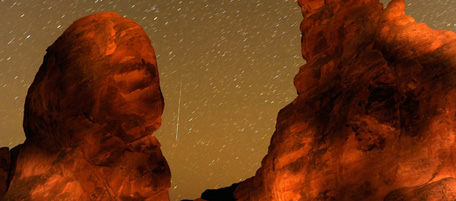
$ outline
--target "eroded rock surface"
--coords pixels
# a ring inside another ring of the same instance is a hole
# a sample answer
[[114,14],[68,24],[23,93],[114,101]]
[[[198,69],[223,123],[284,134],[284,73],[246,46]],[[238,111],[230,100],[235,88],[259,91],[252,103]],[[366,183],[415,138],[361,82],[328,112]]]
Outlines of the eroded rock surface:
[[116,13],[109,12],[91,15],[80,19],[73,23],[54,44],[47,49],[47,53],[36,77],[28,92],[25,105],[24,126],[26,141],[15,151],[9,187],[3,200],[164,200],[168,200],[168,189],[170,185],[170,171],[166,161],[161,152],[159,141],[150,135],[160,126],[164,103],[160,89],[158,73],[154,51],[150,41],[143,29],[132,20],[124,18]]
[[301,67],[294,81],[299,95],[294,101],[279,112],[276,128],[268,152],[255,176],[241,183],[233,194],[240,200],[267,200],[285,201],[339,200],[437,200],[454,200],[454,179],[456,172],[455,154],[456,100],[456,33],[444,30],[433,30],[423,23],[418,23],[404,12],[404,0],[393,0],[385,10],[377,0],[299,0],[304,18],[301,24],[302,38],[302,54],[307,63]]
[[456,200],[456,179],[452,178],[445,178],[438,181],[433,182],[414,187],[406,187],[392,191],[386,196],[385,201],[391,201],[389,200],[396,201],[400,200],[403,201],[419,201],[423,200],[442,201],[449,201]]

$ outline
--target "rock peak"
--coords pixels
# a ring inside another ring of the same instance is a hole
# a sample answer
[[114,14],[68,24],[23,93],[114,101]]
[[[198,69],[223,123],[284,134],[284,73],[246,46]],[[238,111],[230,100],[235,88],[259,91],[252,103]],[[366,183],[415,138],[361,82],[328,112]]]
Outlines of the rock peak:
[[456,59],[456,34],[450,31],[433,30],[404,13],[405,5],[403,0],[393,0],[385,10],[377,0],[349,0],[345,1],[329,0],[299,0],[304,18],[301,24],[302,40],[302,55],[307,61],[296,76],[294,82],[299,95],[295,100],[279,112],[276,128],[268,152],[255,176],[239,184],[233,194],[239,200],[437,200],[454,200],[456,190],[450,187],[455,181],[456,168],[453,157],[455,142],[454,138],[456,98]]
[[94,14],[77,20],[47,49],[47,53],[36,77],[27,94],[24,115],[24,128],[27,139],[19,148],[11,163],[9,187],[3,199],[10,200],[167,200],[170,183],[170,170],[161,152],[158,140],[150,135],[160,126],[164,103],[159,84],[158,71],[154,52],[149,38],[142,28],[132,20],[124,18],[116,13],[109,12]]

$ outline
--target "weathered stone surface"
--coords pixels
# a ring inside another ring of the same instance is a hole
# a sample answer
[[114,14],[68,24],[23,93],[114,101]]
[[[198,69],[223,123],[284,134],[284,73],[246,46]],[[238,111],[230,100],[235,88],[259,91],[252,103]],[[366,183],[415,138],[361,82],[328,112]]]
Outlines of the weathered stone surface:
[[456,33],[443,30],[434,30],[404,14],[404,0],[393,0],[385,10],[377,0],[299,0],[304,18],[301,24],[302,38],[302,54],[307,63],[300,68],[294,82],[299,95],[294,101],[279,112],[276,128],[268,152],[255,176],[241,183],[233,194],[240,200],[300,200],[304,201],[319,200],[385,200],[434,200],[454,200],[453,180],[456,174],[455,156],[456,98]]
[[4,200],[168,200],[168,189],[170,185],[170,170],[160,150],[160,145],[155,137],[149,136],[160,126],[164,103],[160,89],[158,73],[154,51],[148,37],[141,27],[133,21],[122,17],[116,13],[109,12],[91,15],[80,19],[73,23],[53,45],[49,47],[43,63],[28,92],[25,105],[24,126],[26,141],[17,150],[17,156],[13,165],[12,179]]
[[395,190],[390,193],[386,196],[385,201],[421,201],[425,200],[430,201],[451,201],[456,200],[456,178],[446,178],[427,184],[414,187],[408,187]]

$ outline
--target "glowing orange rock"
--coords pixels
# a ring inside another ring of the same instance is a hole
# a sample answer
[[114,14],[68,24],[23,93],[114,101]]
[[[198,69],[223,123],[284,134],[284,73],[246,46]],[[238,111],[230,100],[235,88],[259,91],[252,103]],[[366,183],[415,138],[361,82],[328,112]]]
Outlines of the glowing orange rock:
[[169,200],[168,191],[170,184],[170,170],[160,150],[160,145],[156,138],[150,135],[160,126],[163,107],[163,98],[160,90],[158,73],[154,51],[148,37],[141,27],[132,20],[126,19],[115,13],[108,12],[91,15],[80,19],[72,24],[47,51],[44,62],[28,92],[25,105],[24,128],[27,139],[20,148],[12,168],[13,176],[3,200]]
[[406,187],[395,190],[391,192],[385,197],[385,201],[410,200],[431,200],[435,201],[448,200],[456,200],[456,179],[452,178],[445,178],[438,181],[432,182],[417,186],[413,187]]
[[456,33],[443,30],[434,30],[404,14],[404,0],[393,0],[385,10],[377,0],[299,0],[304,18],[301,24],[302,38],[302,55],[307,61],[296,76],[294,82],[299,95],[294,101],[279,112],[276,128],[268,152],[255,176],[239,184],[234,194],[240,200],[274,200],[279,201],[320,200],[455,200],[454,188],[456,172],[455,156],[456,152],[455,134],[456,124]]

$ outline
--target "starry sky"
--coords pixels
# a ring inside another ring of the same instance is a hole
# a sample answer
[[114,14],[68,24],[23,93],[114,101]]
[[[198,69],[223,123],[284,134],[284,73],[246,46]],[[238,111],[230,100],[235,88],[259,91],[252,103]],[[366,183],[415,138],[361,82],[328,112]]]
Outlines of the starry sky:
[[[22,128],[23,108],[26,92],[41,64],[46,50],[75,19],[97,12],[114,11],[134,20],[143,27],[151,39],[156,54],[165,106],[162,127],[154,134],[162,144],[162,150],[171,168],[172,182],[170,193],[171,201],[197,198],[205,189],[225,187],[253,176],[267,150],[273,132],[278,111],[297,96],[292,82],[294,76],[305,62],[300,55],[300,39],[299,24],[302,19],[300,9],[294,0],[92,0],[66,1],[62,0],[0,0],[0,83],[0,146],[13,147],[23,142],[25,138]],[[436,29],[456,30],[456,2],[452,0],[406,0],[406,13]],[[385,3],[390,1],[380,0]]]

